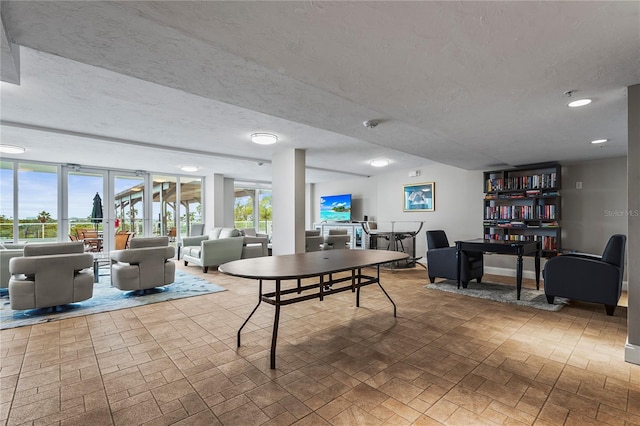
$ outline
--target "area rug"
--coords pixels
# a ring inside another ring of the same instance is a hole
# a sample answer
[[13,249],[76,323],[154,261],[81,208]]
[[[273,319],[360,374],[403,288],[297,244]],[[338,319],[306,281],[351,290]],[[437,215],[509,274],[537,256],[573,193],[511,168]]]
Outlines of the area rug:
[[452,280],[447,280],[440,282],[426,285],[425,288],[434,289],[447,292],[506,303],[510,303],[548,311],[558,311],[568,303],[568,299],[559,297],[555,297],[554,304],[548,304],[543,290],[539,290],[523,287],[521,290],[521,298],[517,301],[515,284],[511,285],[499,284],[486,282],[478,283],[475,281],[469,282],[467,288],[457,288],[457,282]]
[[186,272],[177,270],[174,283],[170,285],[153,289],[143,295],[130,291],[123,291],[110,286],[110,275],[103,275],[101,270],[99,282],[94,285],[94,292],[92,298],[81,302],[60,306],[56,312],[51,312],[51,309],[36,309],[20,311],[11,310],[8,293],[5,288],[0,297],[0,329],[6,329],[76,317],[86,315],[145,305],[171,300],[224,291],[225,289],[204,279],[192,275]]

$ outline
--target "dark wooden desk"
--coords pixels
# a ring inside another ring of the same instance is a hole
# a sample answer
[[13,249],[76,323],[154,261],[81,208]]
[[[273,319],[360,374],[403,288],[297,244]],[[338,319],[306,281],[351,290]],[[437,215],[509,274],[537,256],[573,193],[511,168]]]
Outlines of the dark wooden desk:
[[[359,306],[360,288],[372,284],[377,284],[392,304],[394,316],[396,316],[396,305],[380,283],[380,265],[408,258],[406,253],[390,251],[338,249],[289,255],[269,256],[232,261],[219,266],[218,270],[223,273],[234,276],[259,280],[259,298],[258,303],[239,329],[237,335],[237,347],[241,345],[240,338],[242,330],[263,301],[276,307],[272,337],[270,360],[271,369],[275,369],[277,336],[280,312],[280,307],[286,305],[316,298],[323,302],[325,296],[346,291],[356,292],[356,306]],[[362,267],[377,266],[377,276],[362,275]],[[263,292],[263,283],[265,281],[275,281],[275,291]],[[282,289],[282,281],[295,280],[298,284],[293,288]],[[352,271],[349,276],[333,279],[333,273]],[[301,280],[305,278],[319,278],[316,283],[302,285]],[[347,283],[347,285],[338,286],[342,283]]]
[[536,287],[539,291],[540,259],[542,250],[540,241],[508,241],[494,240],[474,239],[476,240],[456,241],[457,257],[457,277],[458,289],[460,286],[461,260],[461,252],[482,252],[513,255],[517,255],[516,266],[516,281],[517,299],[520,300],[522,281],[523,256],[528,255],[534,255],[535,260]]

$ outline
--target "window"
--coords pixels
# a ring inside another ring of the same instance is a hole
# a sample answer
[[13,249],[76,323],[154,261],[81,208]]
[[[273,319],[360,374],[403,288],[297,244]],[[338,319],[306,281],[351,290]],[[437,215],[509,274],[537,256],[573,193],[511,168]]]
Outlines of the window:
[[2,161],[0,163],[0,243],[5,242],[13,242],[14,240],[13,220],[14,214],[14,199],[13,195],[14,189],[14,168],[12,162]]
[[202,178],[180,177],[180,233],[184,236],[190,235],[191,225],[195,223],[203,223],[202,212]]
[[259,190],[259,215],[258,217],[259,223],[258,227],[260,232],[266,233],[271,236],[272,232],[272,190]]
[[20,242],[31,241],[57,241],[58,221],[58,167],[49,165],[39,164],[18,163],[18,170],[18,238]]
[[176,238],[177,214],[177,177],[173,176],[168,176],[154,175],[152,179],[153,183],[153,190],[152,194],[153,200],[153,235],[168,236],[172,239]]
[[234,215],[234,226],[237,228],[251,228],[258,229],[258,232],[265,233],[271,235],[272,219],[272,191],[267,189],[262,189],[240,188],[235,188]]
[[255,190],[251,189],[241,189],[235,188],[234,213],[234,226],[239,229],[246,228],[255,228],[254,219],[254,210]]
[[129,175],[125,173],[116,173],[114,180],[114,190],[115,194],[114,199],[115,214],[118,221],[120,231],[132,232],[137,236],[144,236],[144,220],[145,216],[144,201],[144,178],[139,176]]
[[[57,165],[42,163],[24,163],[17,160],[3,159],[0,163],[0,242],[19,242],[38,241],[42,242],[65,241],[77,236],[77,229],[95,228],[103,237],[105,250],[112,249],[113,235],[119,232],[131,232],[138,236],[167,235],[176,242],[181,230],[182,236],[189,235],[192,223],[203,223],[202,178],[189,176],[151,175],[145,172],[112,171],[97,168]],[[103,217],[99,220],[91,220],[93,201],[98,194],[103,208]],[[60,182],[61,176],[65,176],[65,182]]]

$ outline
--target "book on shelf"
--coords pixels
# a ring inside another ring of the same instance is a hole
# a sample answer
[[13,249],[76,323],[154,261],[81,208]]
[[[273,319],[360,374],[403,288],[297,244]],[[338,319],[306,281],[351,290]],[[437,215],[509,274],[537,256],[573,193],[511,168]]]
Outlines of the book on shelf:
[[486,192],[492,192],[499,191],[503,189],[503,179],[499,178],[488,178],[486,184]]
[[545,222],[541,223],[541,227],[546,228],[555,228],[559,226],[558,222],[556,221],[552,221],[550,222]]

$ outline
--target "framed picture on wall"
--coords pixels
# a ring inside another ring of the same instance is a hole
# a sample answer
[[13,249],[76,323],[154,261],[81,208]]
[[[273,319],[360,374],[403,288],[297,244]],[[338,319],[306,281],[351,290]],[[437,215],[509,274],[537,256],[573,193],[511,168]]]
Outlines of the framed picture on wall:
[[403,211],[435,211],[435,182],[427,182],[423,183],[403,185]]

